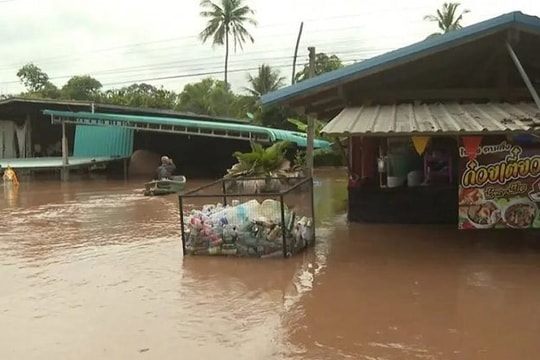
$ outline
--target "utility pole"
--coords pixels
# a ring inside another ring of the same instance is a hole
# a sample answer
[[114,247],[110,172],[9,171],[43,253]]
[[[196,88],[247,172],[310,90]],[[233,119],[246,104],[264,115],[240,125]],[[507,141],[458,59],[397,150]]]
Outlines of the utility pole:
[[[307,121],[308,125],[307,130],[307,137],[306,160],[306,166],[309,177],[313,177],[314,138],[314,115],[308,112]],[[308,47],[309,55],[309,78],[315,77],[315,58],[316,56],[315,47]]]
[[293,60],[292,77],[291,82],[292,86],[295,82],[296,69],[296,65],[298,50],[301,37],[303,29],[303,22],[301,22],[299,31],[296,43],[294,55]]
[[311,78],[315,76],[315,59],[316,55],[315,51],[315,47],[308,47],[309,55],[309,78]]

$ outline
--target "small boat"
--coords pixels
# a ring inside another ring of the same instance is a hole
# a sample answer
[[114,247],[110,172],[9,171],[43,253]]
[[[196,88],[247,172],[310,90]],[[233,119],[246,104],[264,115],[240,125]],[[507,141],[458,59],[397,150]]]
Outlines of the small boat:
[[185,186],[187,180],[185,176],[182,175],[178,176],[174,176],[170,179],[153,180],[149,182],[145,183],[144,196],[153,196],[166,195],[180,192],[184,190]]

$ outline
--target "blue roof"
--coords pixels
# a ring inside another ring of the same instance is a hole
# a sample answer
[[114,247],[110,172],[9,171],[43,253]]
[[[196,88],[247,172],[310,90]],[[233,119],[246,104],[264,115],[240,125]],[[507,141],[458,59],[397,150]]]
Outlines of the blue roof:
[[413,44],[372,58],[334,71],[322,74],[318,76],[278,90],[262,96],[260,100],[262,105],[269,105],[281,103],[300,95],[315,91],[344,82],[348,82],[388,68],[393,67],[404,62],[413,60],[463,43],[481,37],[513,27],[540,33],[540,18],[524,14],[518,11],[499,16],[476,24]]
[[[299,146],[303,147],[307,147],[307,136],[305,133],[245,124],[219,122],[215,121],[197,120],[178,118],[146,116],[102,113],[82,112],[56,111],[54,110],[43,110],[43,114],[53,116],[72,119],[77,125],[100,125],[99,121],[107,121],[109,125],[120,127],[128,126],[128,123],[143,124],[168,125],[179,126],[194,129],[199,129],[229,131],[233,131],[248,134],[258,134],[266,136],[273,142],[282,140],[295,143]],[[331,146],[330,142],[324,140],[316,139],[314,142],[314,148],[323,148]],[[204,133],[199,134],[204,136]]]

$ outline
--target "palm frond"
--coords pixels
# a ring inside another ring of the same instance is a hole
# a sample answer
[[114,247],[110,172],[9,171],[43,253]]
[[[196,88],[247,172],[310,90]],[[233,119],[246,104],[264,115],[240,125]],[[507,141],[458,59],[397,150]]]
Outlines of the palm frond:
[[[199,35],[199,37],[203,43],[212,37],[212,47],[219,45],[227,45],[226,54],[228,53],[231,36],[235,53],[238,47],[243,50],[243,44],[248,41],[253,43],[254,39],[244,25],[245,24],[257,25],[257,21],[251,17],[256,13],[250,7],[244,4],[244,0],[200,0],[201,11],[200,15],[204,18],[208,19],[206,26]],[[226,55],[225,62],[225,82],[227,82],[227,67],[228,57]]]
[[284,85],[285,78],[281,76],[278,70],[274,70],[270,65],[263,64],[259,66],[257,76],[249,74],[247,76],[248,83],[250,84],[251,88],[244,88],[254,96],[258,97],[270,92],[274,91],[278,89]]
[[459,14],[458,10],[461,4],[456,2],[443,3],[441,8],[436,10],[435,15],[428,15],[424,16],[424,20],[436,22],[440,30],[444,33],[456,30],[463,28],[462,27],[461,23],[463,19],[463,15],[468,13],[471,11],[467,9],[462,10]]
[[423,19],[427,21],[431,21],[436,22],[438,21],[438,18],[436,16],[432,15],[425,15]]

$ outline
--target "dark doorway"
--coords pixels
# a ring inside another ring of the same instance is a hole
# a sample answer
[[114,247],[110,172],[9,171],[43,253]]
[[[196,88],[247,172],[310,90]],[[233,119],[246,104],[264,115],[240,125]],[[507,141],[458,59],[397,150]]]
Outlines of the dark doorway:
[[226,172],[236,161],[232,156],[233,152],[238,151],[245,152],[250,150],[250,145],[248,141],[219,138],[161,133],[142,131],[136,131],[134,138],[134,150],[146,150],[172,157],[177,167],[177,173],[182,174],[190,178],[218,178],[223,176]]

